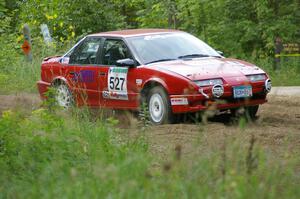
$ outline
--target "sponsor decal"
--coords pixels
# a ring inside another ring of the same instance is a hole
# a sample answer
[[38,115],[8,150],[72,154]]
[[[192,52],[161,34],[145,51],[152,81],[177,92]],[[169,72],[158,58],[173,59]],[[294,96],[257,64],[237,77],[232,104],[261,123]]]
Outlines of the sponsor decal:
[[120,67],[112,67],[109,69],[108,78],[108,86],[109,98],[112,99],[124,100],[128,100],[127,84],[127,80],[128,68]]
[[226,63],[231,65],[232,66],[240,66],[245,67],[245,65],[237,61],[226,61]]
[[193,66],[213,66],[217,64],[221,64],[224,62],[217,60],[211,59],[205,60],[201,60],[201,62],[199,62],[199,59],[203,59],[202,58],[198,58],[198,61],[197,59],[189,61],[185,61],[185,64]]
[[186,98],[171,98],[171,105],[188,105],[188,99]]
[[141,80],[143,79],[136,79],[136,85],[141,86],[143,81]]
[[123,99],[128,98],[127,95],[128,94],[124,94],[115,92],[103,91],[102,93],[102,97],[105,99],[116,99],[125,100]]
[[166,35],[168,34],[164,35],[148,35],[144,37],[144,40],[149,40],[160,39],[164,39],[169,37],[172,35]]
[[80,82],[87,83],[94,82],[94,71],[90,70],[81,70],[83,71],[75,72],[73,77],[72,80],[76,82]]
[[108,99],[109,97],[109,92],[107,91],[103,91],[102,94],[103,98]]

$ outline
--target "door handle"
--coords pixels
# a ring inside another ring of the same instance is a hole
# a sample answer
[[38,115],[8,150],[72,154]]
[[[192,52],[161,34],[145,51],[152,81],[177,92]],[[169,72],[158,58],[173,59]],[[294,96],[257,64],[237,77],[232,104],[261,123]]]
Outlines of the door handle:
[[105,72],[101,72],[100,71],[99,76],[106,76],[106,73]]

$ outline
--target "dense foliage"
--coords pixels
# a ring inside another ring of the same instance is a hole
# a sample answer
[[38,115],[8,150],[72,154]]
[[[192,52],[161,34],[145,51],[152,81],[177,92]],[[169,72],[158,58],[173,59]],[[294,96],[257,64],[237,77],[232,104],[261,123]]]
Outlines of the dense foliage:
[[69,40],[80,37],[86,33],[129,28],[146,28],[150,27],[161,28],[172,28],[181,29],[193,33],[216,48],[222,50],[227,54],[238,56],[246,56],[263,57],[273,54],[274,44],[274,40],[276,36],[280,36],[285,42],[299,42],[300,34],[299,30],[300,20],[300,9],[298,0],[256,0],[252,1],[234,0],[216,0],[212,1],[202,0],[169,0],[165,1],[153,0],[102,0],[87,0],[83,1],[77,0],[1,0],[0,17],[2,18],[0,31],[1,35],[5,35],[9,32],[17,36],[22,35],[20,31],[24,23],[28,23],[32,29],[34,38],[40,37],[40,25],[44,23],[48,24],[51,32],[56,41],[62,41]]
[[[258,65],[271,74],[274,85],[300,85],[300,78],[299,57],[286,58],[282,59],[282,71],[273,72],[274,52],[274,39],[278,36],[282,38],[283,42],[290,43],[300,42],[300,11],[299,0],[256,0],[252,1],[234,0],[216,0],[212,1],[204,0],[168,0],[164,1],[152,0],[87,0],[83,1],[77,0],[0,0],[0,41],[1,45],[0,58],[0,90],[5,92],[19,90],[31,91],[36,90],[35,83],[39,78],[40,63],[42,58],[49,55],[61,54],[78,40],[88,33],[131,28],[176,28],[192,33],[209,44],[216,49],[224,52],[228,56],[245,59]],[[32,41],[33,63],[24,63],[24,57],[20,47],[24,41],[22,30],[23,24],[28,24],[31,29]],[[49,46],[44,43],[40,28],[40,24],[47,24],[54,42]],[[20,80],[24,84],[19,84]]]

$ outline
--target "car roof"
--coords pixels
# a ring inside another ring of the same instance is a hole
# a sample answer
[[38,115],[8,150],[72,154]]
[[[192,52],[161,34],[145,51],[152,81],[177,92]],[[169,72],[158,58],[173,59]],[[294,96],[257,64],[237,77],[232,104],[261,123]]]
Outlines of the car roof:
[[163,33],[167,33],[182,32],[182,31],[171,29],[126,29],[128,30],[123,30],[113,31],[98,33],[88,35],[91,36],[104,36],[121,37],[130,37],[139,36],[155,34]]

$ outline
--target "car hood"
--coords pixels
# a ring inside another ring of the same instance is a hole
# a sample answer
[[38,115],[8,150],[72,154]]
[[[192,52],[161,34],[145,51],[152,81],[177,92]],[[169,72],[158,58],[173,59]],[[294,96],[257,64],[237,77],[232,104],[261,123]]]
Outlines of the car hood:
[[254,74],[266,73],[258,67],[250,63],[243,61],[235,59],[223,58],[215,58],[211,57],[209,58],[203,58],[188,60],[179,60],[164,62],[156,63],[151,65],[155,67],[159,70],[162,70],[171,72],[176,73],[187,78],[191,80],[196,80],[214,78],[220,78],[218,77],[226,78],[242,76]]

